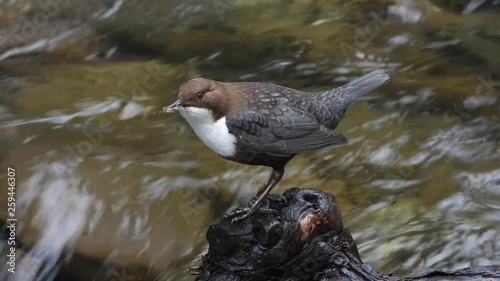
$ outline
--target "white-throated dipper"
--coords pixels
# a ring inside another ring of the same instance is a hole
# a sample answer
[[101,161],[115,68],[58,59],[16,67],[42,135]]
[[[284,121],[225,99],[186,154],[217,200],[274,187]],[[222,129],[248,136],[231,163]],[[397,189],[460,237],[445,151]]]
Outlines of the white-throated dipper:
[[202,78],[191,79],[178,88],[178,100],[170,106],[163,108],[163,112],[169,113],[178,111],[190,125],[198,136],[205,144],[222,157],[238,163],[267,166],[273,169],[265,184],[244,208],[240,208],[228,215],[234,223],[243,220],[256,210],[260,202],[282,178],[285,166],[296,154],[317,150],[324,147],[347,144],[347,138],[334,130],[343,117],[348,107],[355,98],[381,86],[389,81],[389,76],[382,70],[376,70],[337,88],[315,93],[302,92],[297,90],[269,83],[245,82],[225,83]]

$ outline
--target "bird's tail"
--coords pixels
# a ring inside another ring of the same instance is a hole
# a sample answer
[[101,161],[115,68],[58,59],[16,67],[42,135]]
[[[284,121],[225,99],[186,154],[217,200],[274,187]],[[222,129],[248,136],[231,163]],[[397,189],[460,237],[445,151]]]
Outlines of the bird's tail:
[[389,81],[390,77],[381,69],[379,69],[367,74],[352,81],[338,88],[323,92],[319,93],[319,98],[327,102],[333,102],[335,107],[341,110],[346,109],[356,98],[381,86],[385,84]]

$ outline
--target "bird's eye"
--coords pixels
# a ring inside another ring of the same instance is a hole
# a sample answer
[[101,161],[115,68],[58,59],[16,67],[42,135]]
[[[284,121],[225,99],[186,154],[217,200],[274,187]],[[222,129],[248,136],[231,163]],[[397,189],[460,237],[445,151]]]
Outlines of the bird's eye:
[[197,92],[197,96],[198,100],[199,100],[203,99],[204,93],[203,92],[199,92],[198,94]]

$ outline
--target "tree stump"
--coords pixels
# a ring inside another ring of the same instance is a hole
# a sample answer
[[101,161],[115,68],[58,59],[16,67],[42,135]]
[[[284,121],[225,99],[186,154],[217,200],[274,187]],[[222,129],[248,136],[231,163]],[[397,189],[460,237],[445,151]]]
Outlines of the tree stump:
[[349,231],[343,224],[341,210],[334,196],[321,190],[292,188],[280,195],[269,195],[259,207],[258,211],[242,222],[232,224],[230,219],[222,218],[219,223],[210,226],[206,235],[209,245],[209,251],[203,258],[201,267],[197,268],[198,281],[272,281],[276,280],[291,281],[316,281],[339,280],[343,281],[358,280],[368,281],[383,280],[389,281],[396,280],[434,281],[441,280],[468,280],[485,281],[500,280],[500,267],[487,267],[469,268],[452,272],[432,271],[422,276],[410,277],[398,277],[378,273],[370,266],[362,262],[356,244]]

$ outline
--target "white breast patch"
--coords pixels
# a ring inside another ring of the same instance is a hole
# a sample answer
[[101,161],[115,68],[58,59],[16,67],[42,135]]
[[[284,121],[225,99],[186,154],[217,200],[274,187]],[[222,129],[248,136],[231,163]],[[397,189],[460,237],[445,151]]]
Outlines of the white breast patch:
[[180,113],[190,125],[199,138],[209,147],[218,154],[225,157],[229,157],[234,155],[236,151],[236,137],[228,132],[228,129],[226,125],[226,118],[223,117],[216,121],[214,119],[210,110],[203,108],[187,107],[179,110]]

